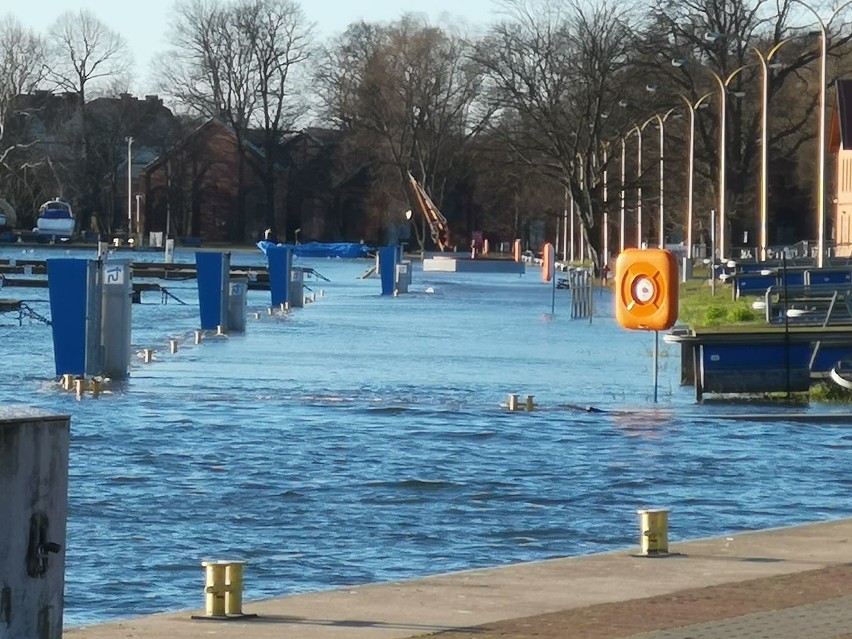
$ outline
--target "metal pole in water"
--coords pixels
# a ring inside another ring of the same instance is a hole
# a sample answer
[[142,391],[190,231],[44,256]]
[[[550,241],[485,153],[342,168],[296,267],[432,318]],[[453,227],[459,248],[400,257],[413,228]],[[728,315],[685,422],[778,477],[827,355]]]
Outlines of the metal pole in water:
[[552,288],[551,311],[551,316],[555,316],[555,304],[556,284],[557,276],[554,268],[552,280]]
[[658,400],[658,371],[659,349],[659,331],[655,329],[654,333],[655,337],[653,363],[653,400],[656,404]]

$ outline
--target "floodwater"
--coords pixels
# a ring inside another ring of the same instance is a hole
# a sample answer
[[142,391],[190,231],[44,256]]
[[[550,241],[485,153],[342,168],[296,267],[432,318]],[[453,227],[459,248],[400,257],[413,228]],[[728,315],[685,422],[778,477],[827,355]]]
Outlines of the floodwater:
[[[679,386],[679,350],[660,341],[659,402],[653,404],[653,334],[625,331],[614,324],[610,293],[596,294],[594,321],[569,319],[569,291],[555,290],[555,316],[550,315],[553,290],[534,271],[524,275],[423,273],[416,263],[411,294],[382,298],[378,279],[359,279],[369,261],[302,260],[332,281],[308,281],[318,300],[287,315],[268,315],[269,292],[250,291],[246,335],[192,340],[199,323],[195,280],[165,283],[183,305],[148,292],[133,310],[133,350],[156,349],[153,363],[135,356],[128,382],[110,394],[78,400],[55,384],[51,331],[43,324],[0,316],[3,360],[0,398],[72,416],[65,625],[75,626],[203,605],[202,559],[246,559],[246,600],[638,546],[638,508],[669,507],[671,541],[848,516],[852,433],[841,418],[808,425],[785,419],[786,412],[844,411],[840,408],[694,404],[692,389]],[[49,316],[45,289],[7,289],[0,296],[24,298],[32,309]],[[92,252],[0,248],[0,257],[93,256]],[[538,411],[510,413],[501,407],[510,393],[535,396]],[[721,414],[777,411],[774,419],[721,420]],[[233,253],[232,265],[262,264],[261,253]],[[178,353],[168,353],[171,338],[181,340]],[[193,253],[179,253],[178,260],[193,261]]]

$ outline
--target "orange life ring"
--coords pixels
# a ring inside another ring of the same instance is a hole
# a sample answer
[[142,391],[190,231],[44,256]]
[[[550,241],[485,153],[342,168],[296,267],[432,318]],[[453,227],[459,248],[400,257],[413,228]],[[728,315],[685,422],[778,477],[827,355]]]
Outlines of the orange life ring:
[[671,252],[660,249],[627,249],[619,255],[616,264],[615,290],[616,294],[616,319],[622,327],[634,330],[666,330],[672,327],[677,320],[678,306],[678,280],[676,259]]

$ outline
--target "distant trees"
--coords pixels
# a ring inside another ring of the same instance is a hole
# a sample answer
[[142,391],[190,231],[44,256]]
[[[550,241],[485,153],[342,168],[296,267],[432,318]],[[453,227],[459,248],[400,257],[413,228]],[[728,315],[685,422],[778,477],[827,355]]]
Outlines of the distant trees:
[[[238,0],[234,2],[215,0],[186,0],[176,5],[177,20],[173,29],[174,50],[164,59],[163,88],[178,99],[185,109],[200,115],[221,118],[233,128],[238,142],[238,148],[242,149],[250,128],[260,128],[264,153],[263,177],[265,197],[263,223],[277,233],[275,186],[276,149],[284,132],[292,127],[304,102],[298,91],[297,74],[299,67],[310,58],[312,44],[310,27],[299,5],[292,0]],[[228,231],[234,239],[243,239],[246,225],[244,191],[240,186],[237,207],[236,227]],[[238,158],[240,185],[244,183],[245,161],[241,152]]]
[[609,115],[613,112],[628,80],[632,54],[636,47],[635,22],[628,9],[604,1],[592,6],[577,1],[561,2],[554,0],[508,0],[508,16],[492,28],[477,48],[476,59],[487,71],[489,91],[487,96],[498,116],[492,119],[493,130],[513,152],[517,161],[556,181],[571,193],[578,206],[580,227],[597,262],[600,249],[601,194],[603,162],[602,143],[610,133]]
[[[377,211],[391,225],[402,219],[403,207],[412,209],[419,215],[408,185],[408,172],[412,173],[440,207],[445,193],[460,177],[461,159],[468,150],[468,142],[482,127],[488,113],[482,110],[481,95],[483,72],[472,56],[473,44],[453,29],[432,26],[416,16],[408,15],[395,22],[385,25],[355,23],[327,48],[319,68],[318,78],[324,117],[347,133],[349,156],[369,164],[379,198],[375,203]],[[424,227],[415,225],[419,245],[423,248],[425,240]]]
[[[69,11],[62,14],[49,30],[49,47],[47,53],[47,80],[53,86],[77,96],[79,127],[77,131],[67,130],[72,137],[68,142],[78,149],[79,170],[72,170],[74,187],[79,188],[79,230],[88,230],[94,215],[102,229],[111,225],[106,212],[106,204],[101,196],[101,182],[103,174],[103,163],[98,161],[88,109],[90,91],[113,82],[126,83],[131,62],[130,54],[124,39],[105,25],[89,9],[76,12]],[[70,193],[58,195],[70,196]]]
[[[501,0],[499,21],[478,36],[410,14],[388,23],[356,23],[320,48],[297,0],[178,0],[170,47],[160,60],[161,92],[176,100],[183,121],[215,117],[227,123],[237,139],[238,192],[217,197],[233,200],[228,237],[237,242],[265,227],[288,240],[301,222],[286,213],[300,188],[311,195],[304,211],[333,206],[337,231],[356,228],[345,219],[355,210],[373,220],[357,228],[398,226],[412,203],[406,174],[416,176],[459,234],[450,243],[467,246],[466,231],[483,230],[507,241],[519,235],[532,244],[555,235],[569,199],[576,203],[576,221],[595,261],[601,264],[603,214],[613,213],[620,189],[652,208],[660,204],[656,181],[660,148],[646,143],[642,166],[637,166],[635,131],[645,122],[648,135],[658,115],[672,111],[665,127],[665,238],[681,239],[686,195],[685,162],[689,106],[703,96],[715,107],[696,111],[696,209],[705,210],[717,202],[721,153],[718,82],[727,80],[725,123],[727,238],[754,237],[761,152],[763,62],[767,64],[769,183],[773,241],[793,241],[813,234],[813,225],[804,212],[813,202],[820,39],[811,33],[815,19],[794,0],[648,0],[643,4],[577,0]],[[0,194],[32,199],[44,194],[73,196],[85,229],[92,214],[105,232],[116,227],[126,140],[140,124],[120,104],[100,109],[96,95],[117,96],[130,85],[130,61],[125,42],[88,11],[64,13],[49,30],[49,44],[10,17],[0,23]],[[852,70],[850,15],[845,9],[827,25],[828,83]],[[313,138],[312,162],[334,163],[334,176],[314,184],[287,163],[306,160],[307,146],[294,151],[292,129],[314,124],[332,128],[334,133]],[[196,192],[171,203],[174,220],[190,233],[203,198]],[[649,215],[641,239],[656,245],[656,215]],[[186,148],[179,162],[200,174],[206,162],[191,159]],[[618,180],[621,143],[628,147],[624,182]],[[148,148],[165,150],[173,139],[170,130]],[[52,102],[39,95],[18,99],[38,89],[57,92]],[[44,115],[41,129],[21,114],[27,111]],[[415,224],[418,245],[426,246],[425,228]],[[610,214],[611,233],[618,219]]]

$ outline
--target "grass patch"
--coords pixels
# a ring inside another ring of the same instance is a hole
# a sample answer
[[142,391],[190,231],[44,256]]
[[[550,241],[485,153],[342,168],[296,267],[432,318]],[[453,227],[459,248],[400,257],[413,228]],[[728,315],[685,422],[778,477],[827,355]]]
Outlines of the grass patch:
[[811,401],[822,403],[841,404],[852,404],[852,390],[843,388],[834,383],[826,382],[821,382],[811,386],[810,393],[810,397]]
[[693,329],[706,327],[751,324],[762,321],[763,317],[750,307],[755,298],[747,298],[736,300],[732,300],[732,286],[720,282],[716,282],[716,294],[713,295],[711,287],[706,279],[693,279],[680,285],[679,294],[679,321],[687,324]]

